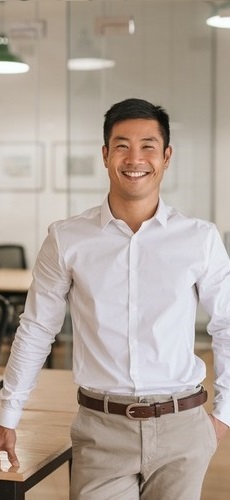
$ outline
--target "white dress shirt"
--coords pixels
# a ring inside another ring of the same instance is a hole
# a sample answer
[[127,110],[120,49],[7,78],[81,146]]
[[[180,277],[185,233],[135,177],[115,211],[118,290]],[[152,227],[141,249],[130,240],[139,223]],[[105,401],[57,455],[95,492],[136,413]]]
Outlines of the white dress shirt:
[[23,404],[36,382],[38,375],[57,333],[61,331],[66,309],[66,301],[69,301],[73,327],[73,374],[75,383],[103,392],[140,395],[144,394],[171,393],[195,388],[206,377],[205,363],[194,354],[196,308],[199,299],[210,316],[207,332],[212,335],[216,369],[214,415],[225,423],[230,424],[230,265],[228,256],[215,225],[207,221],[186,217],[170,207],[165,206],[161,199],[155,216],[144,223],[135,234],[122,220],[113,219],[107,200],[101,206],[87,210],[83,214],[53,223],[38,255],[33,274],[34,278],[28,294],[25,308],[5,373],[5,387],[2,391],[1,400],[0,424],[15,428],[20,418]]

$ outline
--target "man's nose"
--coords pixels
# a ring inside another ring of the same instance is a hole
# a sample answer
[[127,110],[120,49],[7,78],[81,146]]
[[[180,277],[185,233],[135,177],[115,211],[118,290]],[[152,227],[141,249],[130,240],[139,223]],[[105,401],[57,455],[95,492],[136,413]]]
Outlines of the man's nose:
[[139,165],[139,164],[144,162],[143,156],[141,150],[136,148],[130,148],[127,152],[126,154],[125,161],[126,164]]

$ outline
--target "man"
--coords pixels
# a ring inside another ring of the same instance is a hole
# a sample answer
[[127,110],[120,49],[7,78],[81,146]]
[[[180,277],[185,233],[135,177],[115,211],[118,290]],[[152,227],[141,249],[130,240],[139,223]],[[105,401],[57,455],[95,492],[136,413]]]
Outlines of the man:
[[[172,152],[170,144],[169,119],[164,109],[141,99],[128,99],[112,106],[105,115],[103,157],[110,181],[109,196],[101,206],[88,210],[82,214],[53,224],[37,258],[33,280],[5,373],[0,420],[0,449],[6,450],[12,464],[17,466],[18,460],[15,454],[15,428],[20,418],[23,404],[33,387],[53,341],[63,322],[67,300],[69,301],[73,327],[73,370],[76,383],[81,386],[78,395],[80,409],[72,426],[73,462],[71,485],[71,500],[151,500],[199,500],[205,471],[219,441],[225,433],[230,423],[230,372],[229,368],[230,348],[230,267],[228,257],[215,226],[207,221],[185,217],[172,208],[165,205],[159,195],[162,178],[169,165]],[[200,384],[205,377],[205,364],[194,354],[195,316],[199,299],[210,316],[208,331],[212,336],[215,361],[215,397],[213,413],[209,417],[202,406],[208,396]]]

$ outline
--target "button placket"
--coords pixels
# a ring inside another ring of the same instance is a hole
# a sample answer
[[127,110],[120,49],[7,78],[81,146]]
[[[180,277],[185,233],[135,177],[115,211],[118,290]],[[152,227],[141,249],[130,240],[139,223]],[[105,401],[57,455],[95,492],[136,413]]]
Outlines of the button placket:
[[138,281],[137,262],[138,258],[137,251],[137,246],[136,244],[137,238],[136,234],[132,236],[130,241],[129,256],[129,330],[128,335],[130,358],[130,376],[133,381],[135,388],[138,384],[139,379],[138,368],[138,337],[137,339],[138,331],[138,309],[137,305],[138,301]]

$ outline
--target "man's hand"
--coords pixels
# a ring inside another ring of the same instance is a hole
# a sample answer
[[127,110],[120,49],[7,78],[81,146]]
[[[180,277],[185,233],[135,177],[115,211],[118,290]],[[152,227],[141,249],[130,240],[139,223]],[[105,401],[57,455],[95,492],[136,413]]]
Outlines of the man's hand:
[[20,465],[17,457],[15,452],[16,434],[15,430],[0,426],[0,451],[6,451],[8,455],[8,459],[10,462],[12,466],[17,467]]
[[225,434],[226,432],[229,428],[229,426],[218,419],[211,414],[209,414],[209,416],[211,420],[215,430],[217,438],[218,443],[219,442]]

